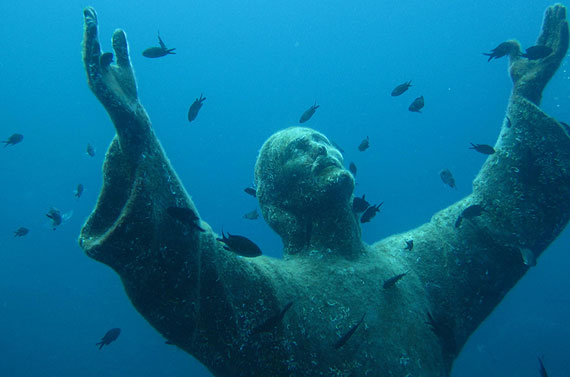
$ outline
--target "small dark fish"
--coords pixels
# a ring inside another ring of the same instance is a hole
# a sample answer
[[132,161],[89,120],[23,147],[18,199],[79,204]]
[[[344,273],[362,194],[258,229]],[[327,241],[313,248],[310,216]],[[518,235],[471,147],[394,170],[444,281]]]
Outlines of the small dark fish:
[[454,355],[456,355],[458,351],[456,339],[455,334],[453,329],[454,325],[452,320],[442,317],[436,319],[432,316],[430,312],[427,312],[428,319],[425,323],[429,326],[430,330],[436,335],[443,347],[444,351]]
[[254,220],[258,219],[259,215],[257,211],[257,209],[255,209],[243,215],[243,218],[251,220]]
[[361,217],[360,221],[361,223],[365,223],[370,222],[370,220],[380,211],[380,207],[384,204],[383,203],[382,201],[380,204],[374,205],[367,208]]
[[86,152],[90,157],[94,157],[95,155],[95,150],[93,146],[89,143],[87,145]]
[[536,60],[544,58],[552,54],[553,50],[553,49],[547,46],[539,45],[535,46],[533,46],[526,49],[526,53],[522,54],[521,52],[520,56],[528,59],[529,60]]
[[391,96],[399,96],[408,90],[409,87],[411,87],[411,81],[407,81],[409,82],[405,82],[395,87],[391,93]]
[[103,53],[100,57],[99,60],[101,67],[105,69],[106,68],[113,62],[113,53],[109,52],[105,52],[107,53]]
[[359,145],[358,148],[359,151],[364,151],[369,148],[369,138],[367,135],[366,139],[363,139]]
[[312,117],[316,110],[317,109],[318,109],[320,105],[317,105],[315,101],[315,104],[313,105],[302,114],[299,120],[299,123],[303,123],[307,121]]
[[481,216],[484,211],[485,211],[484,207],[478,204],[474,204],[464,209],[458,217],[455,223],[455,228],[458,228],[461,224],[463,218],[470,219],[474,218],[475,217]]
[[445,170],[440,171],[440,177],[443,182],[452,188],[456,188],[455,180],[452,174],[449,169],[443,169]]
[[387,289],[392,287],[395,286],[396,283],[407,274],[407,272],[403,272],[405,273],[398,274],[384,281],[383,286],[384,289]]
[[217,240],[225,244],[224,249],[231,251],[241,256],[246,257],[256,257],[262,255],[261,251],[257,245],[246,237],[237,235],[231,235],[229,232],[227,238],[222,229],[222,234],[223,238],[218,238]]
[[507,122],[506,125],[507,128],[511,128],[512,124],[511,119],[507,116],[506,117]]
[[421,111],[420,111],[424,106],[424,97],[422,96],[418,97],[410,104],[408,110],[412,112],[416,112],[421,113]]
[[96,343],[96,347],[98,345],[100,350],[104,345],[109,345],[109,344],[117,339],[121,332],[121,328],[113,328],[108,331],[102,338],[100,342]]
[[363,321],[365,316],[365,314],[363,314],[363,315],[359,321],[348,330],[346,334],[345,334],[334,344],[334,348],[337,349],[341,348],[348,340],[354,333]]
[[191,122],[197,117],[198,113],[201,108],[203,104],[202,104],[206,99],[206,97],[203,97],[202,93],[201,93],[199,98],[196,98],[195,100],[190,107],[188,113],[188,121]]
[[471,149],[472,149],[480,153],[488,155],[491,155],[495,153],[495,151],[493,147],[489,145],[483,144],[477,144],[469,143],[473,146],[468,148]]
[[168,207],[167,212],[170,216],[184,224],[193,227],[202,232],[205,232],[205,230],[199,226],[199,218],[194,211],[188,208],[184,207]]
[[492,49],[490,53],[483,53],[483,55],[489,56],[488,62],[492,60],[493,58],[497,59],[505,56],[508,54],[510,54],[513,48],[513,44],[508,42],[504,42],[500,44],[496,47],[497,48]]
[[340,152],[342,153],[340,154],[344,154],[345,152],[338,144],[333,141],[330,141],[333,146]]
[[173,51],[177,49],[175,48],[168,49],[162,40],[160,36],[160,34],[158,34],[158,38],[160,47],[151,47],[144,50],[142,54],[144,57],[151,58],[157,58],[165,56],[169,54],[177,54]]
[[406,243],[406,248],[405,246],[404,250],[412,251],[414,244],[413,240],[407,240]]
[[523,260],[523,263],[527,266],[532,267],[536,266],[537,263],[535,254],[531,249],[527,248],[520,248],[521,256]]
[[25,236],[29,233],[29,229],[24,227],[21,227],[14,231],[14,237],[21,237]]
[[252,187],[248,187],[244,189],[245,192],[250,195],[254,197],[256,197],[256,189]]
[[542,359],[539,356],[538,358],[539,364],[539,368],[540,376],[543,377],[548,377],[548,375],[543,363]]
[[559,123],[565,128],[566,132],[570,134],[570,125],[566,124],[568,123],[562,122],[560,121]]
[[53,231],[54,230],[55,230],[57,226],[61,225],[63,221],[63,217],[60,210],[56,208],[51,208],[46,215],[46,216],[52,220]]
[[252,334],[255,334],[271,332],[278,324],[282,322],[282,320],[286,312],[290,309],[294,302],[289,302],[281,311],[274,315],[270,317],[264,322],[260,325],[256,327],[252,330]]
[[24,135],[15,133],[16,134],[12,134],[7,140],[1,142],[5,143],[4,147],[6,147],[9,145],[15,145],[23,141],[23,136]]
[[84,188],[83,184],[78,184],[76,189],[74,193],[74,196],[78,199],[80,198],[84,190]]
[[357,213],[361,213],[364,212],[368,207],[369,209],[370,204],[369,202],[365,200],[365,196],[363,193],[362,198],[356,197],[354,197],[353,202],[353,211]]
[[350,162],[349,167],[349,171],[353,174],[351,175],[356,176],[357,170],[357,169],[356,165],[352,162]]

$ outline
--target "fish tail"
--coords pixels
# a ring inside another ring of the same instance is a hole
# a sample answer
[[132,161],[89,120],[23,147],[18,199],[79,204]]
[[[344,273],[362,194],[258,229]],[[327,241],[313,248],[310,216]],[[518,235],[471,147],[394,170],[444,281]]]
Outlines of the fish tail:
[[99,350],[102,349],[103,345],[104,347],[104,342],[102,341],[97,343],[94,345],[99,346]]

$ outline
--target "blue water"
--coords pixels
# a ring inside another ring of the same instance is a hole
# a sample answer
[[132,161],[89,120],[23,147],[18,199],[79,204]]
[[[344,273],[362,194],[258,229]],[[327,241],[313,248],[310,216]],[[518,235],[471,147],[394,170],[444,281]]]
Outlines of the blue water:
[[[381,1],[219,0],[108,1],[1,1],[2,22],[0,26],[1,139],[17,132],[26,136],[21,144],[0,150],[1,179],[0,258],[0,376],[90,377],[95,376],[210,376],[206,369],[187,354],[167,344],[132,307],[115,272],[85,256],[76,241],[81,225],[93,208],[101,185],[101,164],[114,131],[107,114],[88,89],[81,60],[82,7],[92,5],[98,10],[102,48],[109,51],[112,31],[119,26],[127,32],[142,101],[171,160],[204,219],[218,231],[223,228],[252,237],[268,255],[281,256],[281,242],[261,219],[251,222],[241,216],[256,207],[256,201],[241,191],[253,181],[253,168],[259,147],[274,131],[296,124],[301,113],[316,101],[321,106],[307,125],[324,133],[346,150],[345,162],[354,161],[358,167],[357,195],[364,193],[373,202],[385,201],[382,211],[372,222],[363,226],[363,238],[368,242],[424,224],[436,211],[466,196],[485,157],[467,149],[470,142],[495,144],[511,87],[505,59],[488,63],[482,54],[508,38],[517,38],[527,47],[534,44],[548,0]],[[568,272],[570,231],[566,230],[471,338],[455,365],[453,376],[538,376],[537,355],[543,355],[550,376],[564,376],[570,368],[570,300]],[[570,121],[570,76],[567,59],[544,93],[543,107],[552,117]],[[155,44],[158,29],[168,47],[176,47],[177,54],[154,60],[141,57],[142,50]],[[53,206],[74,215],[54,232],[45,213]],[[202,91],[207,99],[196,121],[188,125],[186,114],[189,105]],[[124,330],[117,341],[99,351],[94,344],[113,326]],[[448,167],[457,178],[457,192],[443,185],[437,173]],[[395,85],[412,79],[413,88],[397,99],[388,95]],[[421,94],[427,103],[421,115],[407,111],[408,104]],[[26,237],[14,239],[12,232],[22,225],[31,229]],[[370,149],[362,153],[355,148],[365,136],[370,136]],[[72,193],[79,182],[85,185],[84,195],[77,201]],[[88,142],[97,149],[93,159],[84,153]]]

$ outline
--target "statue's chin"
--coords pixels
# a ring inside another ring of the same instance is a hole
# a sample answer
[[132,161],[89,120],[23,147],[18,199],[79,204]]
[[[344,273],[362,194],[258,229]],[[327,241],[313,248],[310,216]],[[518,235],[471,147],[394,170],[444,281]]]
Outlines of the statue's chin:
[[321,204],[325,204],[335,206],[345,202],[348,203],[354,190],[354,180],[351,174],[347,170],[334,167],[329,167],[321,172],[321,173],[316,180],[314,189],[315,193],[315,197],[320,199]]

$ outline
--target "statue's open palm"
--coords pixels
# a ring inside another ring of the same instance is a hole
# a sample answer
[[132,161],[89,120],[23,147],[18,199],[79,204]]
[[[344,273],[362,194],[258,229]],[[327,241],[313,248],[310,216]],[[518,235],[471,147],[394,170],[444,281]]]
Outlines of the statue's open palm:
[[116,64],[105,64],[101,58],[102,54],[98,38],[98,25],[96,11],[88,6],[84,11],[85,24],[83,46],[83,59],[88,78],[88,82],[91,89],[112,117],[119,116],[126,111],[135,111],[140,105],[138,99],[136,81],[130,60],[126,35],[123,30],[118,29],[113,33],[112,43],[115,54]]

